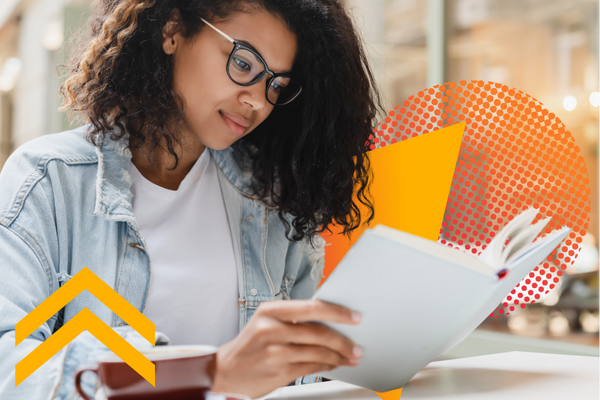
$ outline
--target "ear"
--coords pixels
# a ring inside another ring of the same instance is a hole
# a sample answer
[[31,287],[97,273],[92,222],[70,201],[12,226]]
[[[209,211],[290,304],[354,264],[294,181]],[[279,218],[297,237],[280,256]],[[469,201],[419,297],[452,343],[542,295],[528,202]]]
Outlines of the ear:
[[181,11],[175,7],[172,11],[165,25],[162,29],[163,41],[163,49],[165,53],[170,55],[174,53],[177,47],[180,43],[183,37],[180,33],[182,29]]

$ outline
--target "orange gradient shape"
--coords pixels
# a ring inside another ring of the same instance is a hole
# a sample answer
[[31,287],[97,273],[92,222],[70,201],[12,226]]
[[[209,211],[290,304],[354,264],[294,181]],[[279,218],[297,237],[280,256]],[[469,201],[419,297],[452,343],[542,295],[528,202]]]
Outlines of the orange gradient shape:
[[398,400],[401,398],[402,388],[394,390],[393,390],[386,392],[374,392],[383,400]]
[[[370,188],[375,210],[375,217],[368,227],[373,227],[380,223],[433,241],[437,241],[443,219],[465,126],[463,122],[436,131],[369,152],[373,180]],[[363,225],[353,233],[351,239],[341,235],[341,229],[333,226],[331,234],[326,233],[322,236],[330,245],[326,250],[324,277],[328,276],[358,238],[367,227]],[[360,204],[361,215],[368,215],[368,209]]]

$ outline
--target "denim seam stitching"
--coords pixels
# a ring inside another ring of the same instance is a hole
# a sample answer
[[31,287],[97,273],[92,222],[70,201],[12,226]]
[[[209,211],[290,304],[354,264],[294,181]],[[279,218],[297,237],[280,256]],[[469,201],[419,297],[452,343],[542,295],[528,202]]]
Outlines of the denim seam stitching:
[[[41,247],[33,237],[26,230],[15,223],[10,224],[16,229],[5,228],[12,232],[23,240],[27,245],[31,249],[38,259],[45,273],[47,278],[47,282],[50,294],[55,293],[52,289],[51,282],[50,266],[48,260]],[[39,252],[41,252],[43,257],[42,258],[36,249],[30,242],[27,237],[31,238],[39,248]],[[22,231],[17,233],[17,230]]]
[[[262,265],[271,289],[272,296],[274,297],[275,295],[275,291],[274,287],[273,282],[268,271],[266,263],[266,249],[268,237],[268,223],[266,223],[265,226],[265,232],[263,248],[262,255]],[[268,212],[269,212],[268,208],[265,209],[266,215],[266,219],[268,219]]]
[[263,303],[270,302],[274,301],[270,299],[268,300],[248,300],[244,301],[244,308],[256,308],[259,306],[252,305],[248,305],[248,303]]
[[246,299],[247,290],[248,290],[247,286],[246,275],[246,258],[244,246],[244,230],[242,224],[243,224],[243,220],[244,208],[243,203],[242,201],[241,214],[242,218],[240,220],[240,236],[241,246],[242,262],[244,277],[244,298]]
[[[115,289],[116,292],[119,293],[119,289],[124,263],[128,249],[129,245],[128,247],[127,245],[129,234],[129,228],[128,226],[127,233],[125,240],[125,244],[126,244],[120,271],[119,270],[119,275]],[[113,326],[117,326],[117,315],[113,310]]]
[[[33,175],[37,172],[39,168],[39,164],[43,155],[38,162],[38,167],[26,178],[17,192],[17,194],[14,199],[12,204],[9,209],[8,207],[7,214],[0,221],[0,225],[4,225],[3,223],[4,221],[11,212],[13,209],[16,203],[18,198],[21,197],[18,195],[22,192],[23,188]],[[10,223],[6,225],[6,226],[10,225]]]
[[[142,309],[139,311],[143,313],[145,310],[146,303],[149,296],[149,288],[151,283],[152,277],[152,269],[150,256],[147,250],[143,250],[144,253],[143,253],[146,257],[148,261],[147,265],[148,269],[148,280],[142,305]],[[141,234],[139,233],[139,229],[136,229],[135,231],[141,238]],[[144,241],[141,241],[142,247],[143,245]]]
[[[7,226],[12,224],[22,209],[26,199],[31,191],[40,180],[46,176],[47,170],[47,166],[50,161],[59,160],[68,165],[72,165],[91,164],[97,162],[93,157],[60,157],[47,152],[39,158],[37,168],[27,177],[21,186],[12,204],[7,213],[0,221],[0,225],[3,225]],[[11,213],[10,221],[4,222]],[[33,177],[38,173],[39,177]]]
[[[242,280],[243,284],[242,288],[244,293],[239,293],[240,298],[238,298],[238,307],[240,310],[245,310],[246,295],[247,289],[246,271],[245,268],[243,239],[242,218],[239,223],[240,240],[238,244],[240,249],[241,259]],[[217,169],[217,175],[222,174],[227,184],[235,189],[239,193],[241,193],[232,182],[231,182],[220,166],[218,162],[216,162]],[[243,219],[243,199],[240,203],[240,214]],[[245,315],[243,320],[246,321]]]

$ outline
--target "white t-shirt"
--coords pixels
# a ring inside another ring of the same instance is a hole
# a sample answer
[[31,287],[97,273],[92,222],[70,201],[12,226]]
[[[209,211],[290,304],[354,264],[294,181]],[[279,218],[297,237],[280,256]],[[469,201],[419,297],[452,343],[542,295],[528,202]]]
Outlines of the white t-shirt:
[[239,327],[238,284],[232,239],[217,175],[217,166],[207,148],[193,166],[176,191],[160,187],[147,180],[132,163],[130,170],[133,180],[131,191],[133,195],[132,206],[141,234],[145,239],[151,262],[151,279],[145,314],[154,323],[157,331],[165,333],[170,339],[172,344],[202,344],[219,346],[231,340],[237,335]]

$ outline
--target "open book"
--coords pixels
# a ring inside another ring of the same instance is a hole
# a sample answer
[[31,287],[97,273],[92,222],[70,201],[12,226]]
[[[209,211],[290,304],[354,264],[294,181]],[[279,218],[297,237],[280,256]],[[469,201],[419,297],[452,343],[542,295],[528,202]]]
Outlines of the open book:
[[531,225],[539,210],[531,207],[517,216],[498,233],[478,258],[474,256],[435,242],[381,225],[366,230],[315,294],[313,298],[341,305],[360,312],[363,316],[363,322],[357,326],[327,323],[333,328],[351,339],[363,348],[364,354],[361,363],[355,367],[343,367],[321,374],[327,378],[340,380],[380,392],[401,388],[421,369],[431,361],[462,341],[491,313],[512,289],[556,248],[570,232],[570,227],[556,230],[544,237],[533,241],[549,222],[548,218]]

